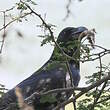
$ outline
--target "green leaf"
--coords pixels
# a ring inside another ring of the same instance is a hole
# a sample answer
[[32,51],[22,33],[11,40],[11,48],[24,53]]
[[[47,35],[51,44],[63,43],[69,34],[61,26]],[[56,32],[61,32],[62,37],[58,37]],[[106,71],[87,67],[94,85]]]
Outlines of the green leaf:
[[52,37],[48,35],[46,36],[45,37],[41,43],[41,47],[42,46],[46,44],[51,42],[52,41]]
[[17,9],[20,10],[27,10],[27,7],[22,3],[17,3],[17,7],[18,5]]

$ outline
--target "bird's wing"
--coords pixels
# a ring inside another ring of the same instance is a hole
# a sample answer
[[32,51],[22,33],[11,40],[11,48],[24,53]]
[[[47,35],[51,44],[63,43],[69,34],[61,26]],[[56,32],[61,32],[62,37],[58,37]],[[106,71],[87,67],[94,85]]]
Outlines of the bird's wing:
[[[23,81],[16,86],[18,87],[22,90],[22,94],[24,98],[24,99],[28,97],[34,93],[34,92],[38,92],[39,93],[54,89],[59,88],[64,88],[65,86],[65,80],[66,76],[65,72],[63,68],[57,65],[57,67],[51,67],[49,70],[49,67],[45,68],[44,68],[41,70],[36,72],[28,78]],[[6,106],[10,103],[15,102],[16,97],[15,92],[15,88],[13,88],[4,95],[3,104],[5,106]],[[52,99],[53,99],[53,103],[54,102],[56,103],[57,100],[56,99],[56,97],[58,97],[59,94],[54,95],[56,96],[54,100],[52,97],[47,100],[46,98],[47,103],[48,101],[49,103],[51,101],[52,103]],[[45,102],[43,99],[46,97],[39,99],[39,97],[37,101],[39,105],[39,102],[41,107],[41,102],[45,103],[43,102]]]

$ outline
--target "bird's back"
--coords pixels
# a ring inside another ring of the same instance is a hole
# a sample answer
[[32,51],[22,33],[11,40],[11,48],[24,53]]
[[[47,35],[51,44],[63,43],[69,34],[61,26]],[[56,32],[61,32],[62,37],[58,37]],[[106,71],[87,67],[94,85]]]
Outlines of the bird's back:
[[[41,92],[46,92],[46,91],[58,88],[64,88],[65,86],[66,75],[65,71],[62,66],[59,65],[59,63],[55,65],[58,65],[54,67],[47,67],[47,65],[45,66],[41,69],[37,71],[29,77],[17,85],[16,87],[18,87],[22,90],[22,94],[24,98],[24,99],[28,97],[34,93],[34,92],[43,93]],[[15,88],[14,88],[10,90],[3,96],[3,101],[0,106],[0,109],[1,110],[2,107],[6,108],[10,103],[16,102],[17,99],[15,93]],[[41,106],[42,104],[43,106],[43,103],[41,104],[39,97],[35,102],[36,102],[37,107]],[[48,104],[49,102],[45,103],[44,103],[46,109],[46,105],[48,106],[51,104]],[[57,95],[61,95],[59,94],[57,94],[55,98],[59,96]],[[56,101],[53,103],[57,103]],[[61,100],[59,99],[58,99],[59,101]]]

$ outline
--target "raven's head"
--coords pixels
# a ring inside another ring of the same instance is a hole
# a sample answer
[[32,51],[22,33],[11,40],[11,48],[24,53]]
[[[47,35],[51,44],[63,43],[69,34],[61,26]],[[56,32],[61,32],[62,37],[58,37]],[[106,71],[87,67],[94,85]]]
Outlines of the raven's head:
[[[81,33],[87,30],[89,30],[85,27],[80,27],[76,28],[72,27],[68,27],[64,29],[63,29],[60,33],[58,37],[57,41],[59,44],[64,43],[65,44],[69,42],[70,41],[78,40]],[[83,37],[82,35],[80,40],[83,40],[81,39],[85,36],[83,33]]]
[[[87,39],[90,41],[91,40],[90,37],[90,35],[88,35],[88,32],[91,32],[85,27],[78,27],[76,28],[72,27],[68,27],[64,29],[60,32],[60,33],[58,37],[57,42],[63,51],[68,55],[75,58],[75,59],[79,59],[80,55],[80,44],[83,38],[85,38],[87,36],[88,36]],[[56,48],[54,50],[52,57],[54,60],[60,60],[64,59],[62,60],[66,59],[62,56],[61,50],[56,46]]]
[[79,47],[77,46],[79,46],[81,41],[86,35],[85,33],[82,33],[88,30],[86,27],[80,27],[76,28],[72,27],[68,27],[64,29],[60,32],[60,33],[57,40],[58,44],[60,45],[64,52],[70,56],[73,56],[73,54],[77,56],[78,58],[80,53],[78,50]]

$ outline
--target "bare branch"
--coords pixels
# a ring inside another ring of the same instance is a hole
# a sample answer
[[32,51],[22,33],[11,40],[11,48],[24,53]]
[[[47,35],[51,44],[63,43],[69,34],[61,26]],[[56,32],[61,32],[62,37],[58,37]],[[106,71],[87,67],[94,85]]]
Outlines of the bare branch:
[[63,20],[65,21],[70,15],[71,13],[70,6],[72,2],[72,0],[68,0],[68,2],[66,6],[66,15]]
[[32,12],[28,12],[30,13],[25,13],[25,14],[16,18],[8,23],[3,27],[0,29],[0,31],[3,30],[3,29],[8,27],[8,26],[21,18],[23,18],[27,16],[28,15],[32,14]]
[[105,82],[104,82],[103,86],[99,93],[95,99],[93,104],[91,108],[93,108],[90,110],[94,110],[94,108],[97,103],[97,102],[99,99],[104,89],[105,88],[108,81],[107,81]]
[[95,83],[89,86],[83,91],[76,95],[75,97],[63,102],[64,103],[59,104],[58,106],[53,109],[54,110],[58,110],[62,107],[72,102],[73,102],[74,99],[77,99],[87,92],[98,86],[99,86],[104,82],[108,80],[110,80],[110,72],[109,75],[108,75]]

